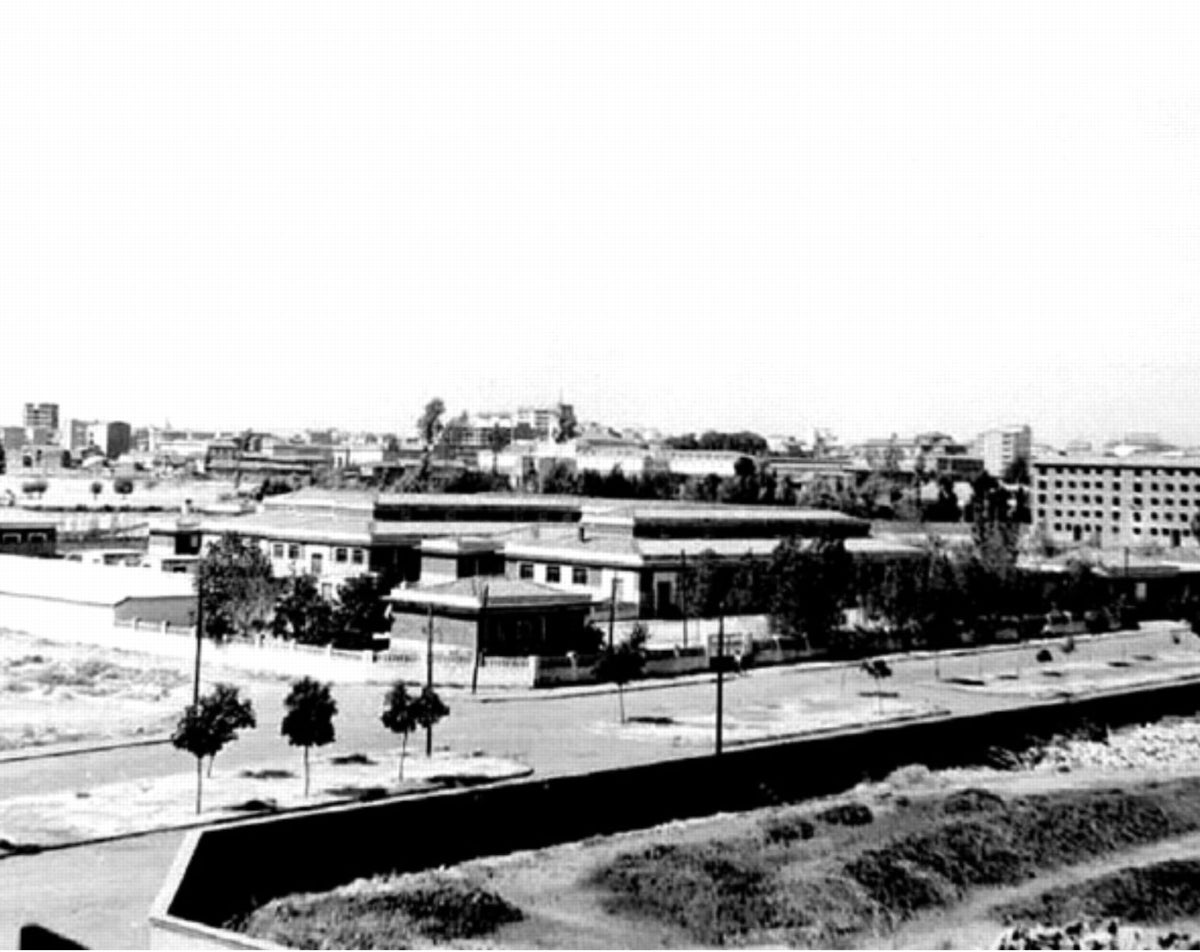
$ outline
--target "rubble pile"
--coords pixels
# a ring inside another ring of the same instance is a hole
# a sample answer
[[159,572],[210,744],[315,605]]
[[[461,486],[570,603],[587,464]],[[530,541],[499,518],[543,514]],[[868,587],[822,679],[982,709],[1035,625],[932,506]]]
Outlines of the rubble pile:
[[1200,721],[1192,719],[1171,719],[1113,733],[1105,740],[1060,739],[1040,750],[1036,759],[1036,768],[1063,771],[1092,767],[1122,769],[1168,769],[1200,766]]
[[1172,931],[1159,934],[1123,926],[1115,920],[1100,924],[1090,924],[1078,921],[1062,926],[1047,926],[1043,925],[1019,926],[1006,931],[995,947],[1001,950],[1030,950],[1053,949],[1087,950],[1200,949],[1200,939],[1187,934]]

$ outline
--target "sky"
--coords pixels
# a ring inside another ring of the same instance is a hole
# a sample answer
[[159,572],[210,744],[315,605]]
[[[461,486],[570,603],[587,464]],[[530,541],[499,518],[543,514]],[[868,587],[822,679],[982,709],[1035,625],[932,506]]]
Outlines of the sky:
[[4,0],[0,5],[0,423],[19,424],[24,401],[59,401],[64,415],[194,427],[339,427],[405,431],[435,394],[454,412],[568,400],[583,419],[682,431],[712,427],[809,436],[820,425],[847,439],[942,428],[962,438],[999,423],[1029,422],[1039,442],[1153,429],[1178,442],[1200,444],[1194,381],[1200,342],[1200,5],[1194,3],[602,0],[379,2],[283,0]]

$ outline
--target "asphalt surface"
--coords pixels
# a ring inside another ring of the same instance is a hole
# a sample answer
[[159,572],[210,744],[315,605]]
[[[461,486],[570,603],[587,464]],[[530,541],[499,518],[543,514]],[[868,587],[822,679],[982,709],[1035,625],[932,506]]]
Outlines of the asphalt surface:
[[[0,947],[15,947],[19,925],[33,921],[96,948],[146,948],[148,941],[146,915],[182,840],[182,833],[162,833],[106,844],[0,859]],[[617,720],[618,700],[614,693],[575,695],[551,700],[520,695],[488,695],[488,701],[461,691],[446,691],[452,715],[435,730],[435,744],[461,751],[479,750],[527,763],[544,776],[702,753],[695,748],[675,748],[667,742],[622,739],[596,727]],[[0,797],[87,788],[110,782],[190,771],[190,758],[168,746],[134,748],[0,764]],[[1027,702],[1018,696],[981,696],[946,683],[945,678],[1005,673],[1036,667],[1034,646],[1024,645],[1008,651],[896,661],[885,689],[905,700],[922,700],[954,712],[1018,706]],[[740,706],[783,701],[817,691],[872,692],[875,684],[851,666],[814,665],[753,671],[726,679],[726,710],[735,715]],[[385,686],[338,685],[333,691],[339,705],[336,742],[323,753],[368,753],[385,756],[397,748],[396,738],[378,722]],[[278,733],[286,684],[260,682],[249,686],[260,725],[219,756],[218,770],[294,760],[299,774],[300,756]],[[629,716],[712,714],[715,692],[712,682],[689,678],[689,683],[625,693]],[[1165,632],[1156,630],[1089,641],[1081,639],[1073,660],[1116,660],[1140,654],[1200,648],[1195,640],[1176,647]],[[319,765],[314,768],[314,785],[321,782]]]

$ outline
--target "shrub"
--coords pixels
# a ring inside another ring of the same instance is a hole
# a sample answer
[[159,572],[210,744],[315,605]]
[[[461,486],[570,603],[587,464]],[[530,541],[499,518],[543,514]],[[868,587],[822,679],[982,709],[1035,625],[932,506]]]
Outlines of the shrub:
[[1039,663],[1048,663],[1053,661],[1053,657],[1052,652],[1048,649],[1043,648],[1036,653],[1036,661]]
[[1141,867],[1128,867],[1109,874],[1048,890],[1031,899],[1009,903],[995,909],[1005,922],[1052,922],[1070,919],[1118,916],[1127,921],[1139,923],[1156,923],[1192,917],[1200,913],[1200,892],[1194,888],[1200,877],[1200,860],[1170,860]]
[[411,884],[398,885],[393,889],[311,896],[291,896],[273,901],[243,919],[231,921],[225,925],[264,939],[304,948],[409,948],[419,939],[450,943],[486,936],[505,924],[522,920],[522,911],[493,891],[474,884],[429,873]]
[[789,843],[811,839],[815,834],[815,827],[809,820],[799,817],[773,817],[763,822],[761,827],[764,839],[768,844]]
[[817,814],[817,819],[831,825],[852,826],[858,826],[867,825],[873,822],[874,816],[870,808],[863,804],[857,803],[846,803],[829,808]]

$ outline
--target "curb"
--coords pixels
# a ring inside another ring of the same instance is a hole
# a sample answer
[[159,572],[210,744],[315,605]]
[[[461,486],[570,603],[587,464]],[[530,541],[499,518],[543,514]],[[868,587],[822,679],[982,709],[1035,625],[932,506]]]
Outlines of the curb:
[[170,744],[170,736],[165,734],[131,741],[118,741],[94,744],[62,745],[48,745],[41,747],[20,748],[0,753],[0,764],[105,752],[115,750]]
[[[612,695],[618,694],[618,689],[610,684],[594,684],[552,688],[545,688],[538,691],[529,691],[516,695],[476,695],[475,700],[481,704],[510,703],[530,701],[536,702],[573,699],[582,697]],[[688,675],[673,679],[657,679],[653,681],[631,682],[624,687],[624,693],[631,693],[676,688],[716,682],[716,674],[707,673]],[[735,675],[731,672],[726,676],[731,678]],[[750,673],[748,668],[741,675]]]
[[[243,822],[356,805],[366,805],[438,793],[455,788],[450,784],[440,784],[429,788],[398,792],[371,801],[354,798],[338,798],[321,803],[266,811],[249,812],[242,814],[169,825],[59,843],[39,844],[19,844],[16,850],[0,851],[0,863],[11,858],[41,854],[148,837],[159,834],[176,833]],[[527,766],[521,771],[475,784],[480,787],[515,780],[524,779],[534,774],[535,768]]]

